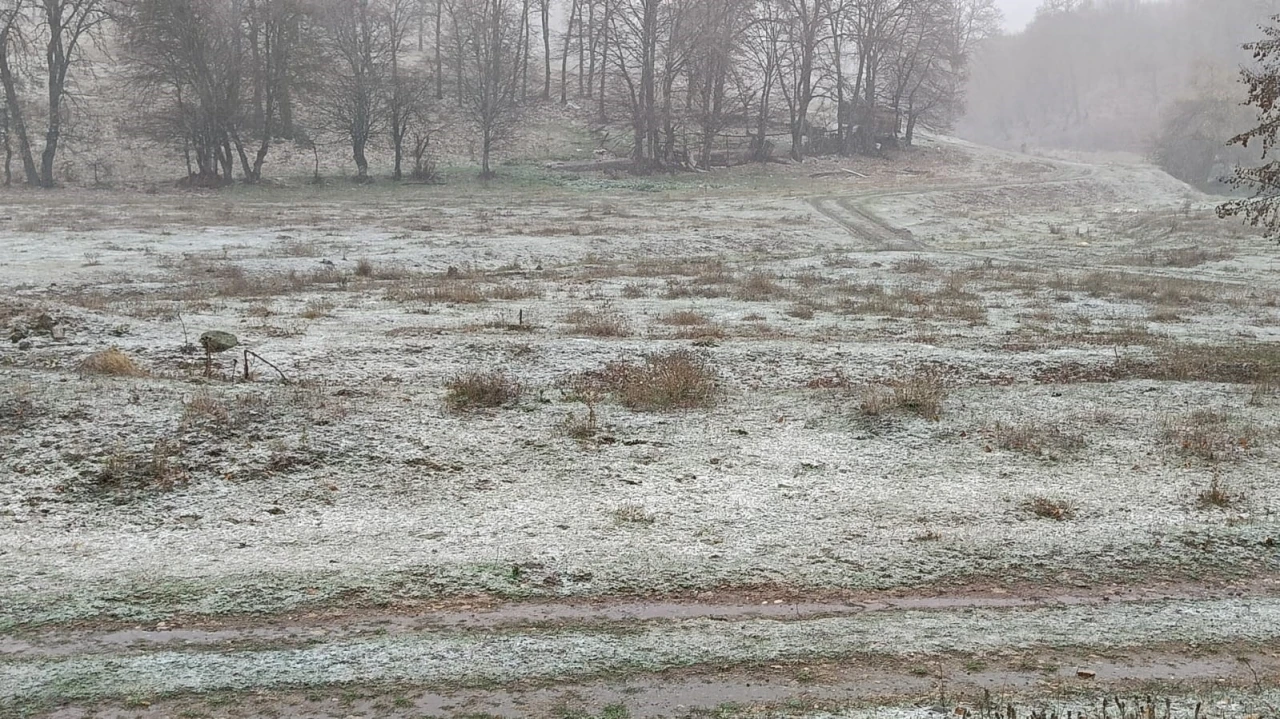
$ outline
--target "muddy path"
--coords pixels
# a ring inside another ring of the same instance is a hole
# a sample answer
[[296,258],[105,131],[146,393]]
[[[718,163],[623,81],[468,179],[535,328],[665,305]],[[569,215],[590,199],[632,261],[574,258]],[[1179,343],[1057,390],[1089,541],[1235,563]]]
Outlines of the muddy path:
[[647,624],[704,619],[721,622],[761,619],[792,621],[907,611],[958,612],[975,609],[1016,609],[1195,600],[1258,599],[1280,596],[1280,577],[1260,576],[1247,579],[1210,583],[1171,582],[1094,588],[1029,586],[1006,587],[974,586],[920,593],[807,591],[783,589],[704,592],[693,596],[572,598],[563,600],[506,600],[482,596],[434,602],[411,603],[392,609],[363,606],[332,607],[282,615],[177,617],[145,624],[117,621],[101,621],[23,629],[0,637],[0,660],[82,655],[174,648],[223,650],[267,646],[298,646],[353,637],[404,635],[428,631],[519,631],[593,628],[615,630]]
[[[1072,686],[1082,691],[1120,691],[1127,687],[1270,686],[1280,675],[1280,597],[1270,582],[1229,585],[1134,587],[1117,592],[914,595],[791,603],[782,598],[760,602],[619,600],[451,605],[400,612],[318,612],[310,616],[246,617],[194,626],[52,629],[0,640],[0,716],[165,716],[205,714],[217,706],[219,716],[353,716],[364,710],[378,716],[446,715],[559,716],[557,708],[576,701],[593,708],[623,705],[632,716],[679,716],[732,702],[746,705],[921,702],[944,691],[955,697],[990,692],[1036,694]],[[272,709],[251,709],[260,701]]]
[[[1095,170],[1089,167],[1063,166],[1057,168],[1051,175],[1035,179],[979,184],[959,183],[929,184],[888,190],[876,189],[850,194],[816,196],[809,198],[810,205],[821,214],[847,231],[856,240],[869,246],[856,248],[865,251],[908,252],[912,251],[931,252],[939,250],[914,237],[909,230],[897,227],[879,215],[874,209],[875,203],[886,199],[929,195],[958,191],[978,192],[1071,184],[1087,180],[1094,175]],[[972,254],[979,259],[985,259],[986,255]]]
[[713,715],[727,717],[747,708],[780,707],[810,711],[871,704],[927,708],[952,713],[953,707],[975,707],[994,696],[1009,700],[1052,693],[1102,696],[1151,691],[1153,686],[1177,687],[1179,691],[1255,691],[1280,677],[1280,662],[1272,646],[1232,646],[1197,652],[1193,657],[1175,649],[1146,649],[1104,656],[1048,650],[1021,651],[1002,656],[937,656],[895,660],[861,656],[837,661],[706,667],[649,673],[639,672],[557,682],[513,682],[502,685],[438,688],[401,684],[346,683],[340,686],[288,688],[274,691],[183,693],[152,697],[138,696],[92,704],[77,702],[31,710],[29,715],[69,719],[82,717],[152,719],[177,716],[378,717],[461,716],[511,717],[624,716],[647,718]]

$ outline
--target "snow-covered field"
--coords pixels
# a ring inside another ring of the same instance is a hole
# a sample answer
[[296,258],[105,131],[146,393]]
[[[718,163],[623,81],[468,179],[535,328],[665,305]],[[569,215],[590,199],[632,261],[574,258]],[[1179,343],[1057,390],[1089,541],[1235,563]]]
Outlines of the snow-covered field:
[[[839,592],[1057,591],[1161,582],[1228,583],[1276,575],[1280,501],[1280,263],[1275,245],[1213,215],[1213,201],[1142,165],[1098,165],[1005,154],[938,137],[902,161],[813,162],[644,181],[529,171],[490,186],[281,188],[151,196],[92,192],[0,195],[0,321],[14,337],[0,349],[0,628],[17,636],[79,622],[163,622],[336,607],[398,606],[462,596],[584,598],[773,588],[793,596]],[[542,679],[575,672],[801,658],[802,650],[759,648],[721,652],[682,625],[634,640],[688,660],[652,662],[626,641],[607,642],[612,661],[577,654],[572,636],[542,647],[488,648],[514,675],[453,667],[451,676]],[[611,395],[584,395],[575,379],[615,363],[683,349],[699,357],[718,382],[708,406],[668,411],[627,408]],[[94,697],[128,693],[92,667],[49,669],[16,651],[8,665],[0,650],[0,701]],[[999,618],[902,614],[903,653],[968,652],[1000,622]],[[1280,623],[1245,615],[1268,609],[1272,590],[1253,588],[1263,604],[1185,609],[1216,629],[1195,642],[1276,641]],[[503,407],[457,412],[446,407],[446,384],[469,370],[502,372],[523,390]],[[823,657],[870,651],[842,628],[815,628],[819,642],[801,625],[773,627]],[[113,346],[135,361],[143,376],[104,376],[81,363]],[[214,356],[210,377],[195,341],[208,329],[234,332],[243,347]],[[1103,646],[1095,636],[1036,635],[1040,615],[1026,615],[1027,635],[1006,644]],[[138,658],[173,667],[172,682],[140,685],[146,691],[210,688],[173,657]],[[343,647],[324,647],[315,682],[342,682]],[[1143,645],[1146,623],[1121,617],[1106,641]],[[521,673],[520,651],[557,655],[566,667]],[[415,670],[354,676],[430,683],[434,669],[404,658]],[[456,656],[418,637],[394,651]],[[1104,627],[1045,608],[1045,622]],[[923,390],[941,409],[906,400]],[[312,682],[285,674],[271,686]]]

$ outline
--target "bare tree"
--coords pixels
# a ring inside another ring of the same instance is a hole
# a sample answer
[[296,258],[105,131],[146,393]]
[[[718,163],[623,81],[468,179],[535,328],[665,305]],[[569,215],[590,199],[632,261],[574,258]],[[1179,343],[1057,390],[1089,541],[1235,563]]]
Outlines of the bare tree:
[[424,102],[427,89],[427,78],[419,73],[409,72],[403,69],[401,57],[410,29],[417,20],[421,4],[416,0],[387,0],[384,17],[389,77],[385,88],[387,95],[385,102],[388,129],[393,151],[393,179],[401,181],[405,138],[409,131],[409,126],[418,112],[418,106]]
[[516,59],[520,41],[519,23],[520,17],[514,0],[471,0],[459,7],[458,24],[465,34],[463,39],[461,108],[480,136],[482,159],[481,177],[490,179],[494,174],[491,165],[491,153],[513,137],[518,123],[521,108],[519,100],[520,74]]
[[789,110],[791,138],[791,155],[796,161],[804,158],[804,140],[809,124],[809,111],[816,94],[816,75],[820,53],[827,38],[826,29],[831,11],[828,0],[781,0],[784,40],[784,48],[780,65],[783,81],[781,88]]
[[98,30],[108,18],[104,0],[41,0],[40,8],[43,12],[43,28],[46,42],[45,49],[47,88],[47,124],[44,147],[41,156],[40,185],[51,188],[54,184],[54,166],[58,149],[64,115],[63,107],[72,89],[70,71],[73,66],[83,60],[85,44],[93,40]]
[[380,19],[381,9],[374,5],[375,0],[327,0],[321,11],[324,49],[329,66],[320,83],[315,105],[323,127],[348,141],[357,169],[357,181],[368,180],[367,147],[376,134],[380,132],[386,122],[386,97],[385,86],[390,45],[387,41],[387,27]]
[[551,0],[538,0],[543,46],[544,74],[544,85],[542,95],[543,100],[550,100],[552,70],[551,65],[551,39],[550,14]]
[[240,22],[231,5],[213,0],[133,0],[122,2],[117,16],[122,30],[123,59],[129,85],[134,92],[134,116],[140,119],[134,129],[181,148],[187,163],[189,179],[199,184],[214,185],[230,181],[233,164],[230,136],[239,105],[239,63],[235,56],[235,35]]
[[757,5],[755,14],[746,27],[744,63],[751,78],[751,87],[755,87],[753,116],[754,124],[751,152],[754,161],[762,162],[768,159],[770,143],[767,138],[772,115],[771,101],[779,75],[783,40],[782,36],[784,25],[779,4],[767,0]]
[[[74,88],[73,68],[84,62],[86,45],[96,40],[108,16],[104,0],[5,0],[0,6],[0,84],[4,85],[5,103],[10,123],[18,140],[28,184],[53,188],[55,164],[60,145],[63,125]],[[27,129],[25,104],[20,96],[19,56],[33,49],[38,44],[44,48],[37,72],[44,87],[45,137],[37,169]]]
[[26,4],[24,0],[4,0],[0,5],[0,79],[5,93],[6,137],[6,150],[10,147],[8,138],[11,133],[17,141],[19,154],[22,160],[27,184],[34,185],[40,184],[40,176],[33,157],[29,136],[27,131],[20,93],[21,78],[19,73],[18,64],[27,47],[23,23]]
[[690,43],[689,83],[699,135],[699,163],[705,170],[710,168],[712,151],[715,139],[730,123],[729,107],[734,104],[730,95],[740,85],[734,82],[735,64],[743,36],[743,23],[746,18],[746,6],[742,0],[705,0],[692,8],[692,24],[697,34]]

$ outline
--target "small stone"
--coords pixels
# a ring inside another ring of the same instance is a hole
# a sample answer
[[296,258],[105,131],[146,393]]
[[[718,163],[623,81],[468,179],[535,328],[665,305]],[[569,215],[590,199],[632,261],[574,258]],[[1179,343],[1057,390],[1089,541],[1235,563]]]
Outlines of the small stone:
[[239,344],[237,337],[231,333],[213,330],[203,333],[200,337],[199,341],[201,346],[209,353],[219,353],[233,348]]
[[56,341],[61,341],[65,340],[66,334],[65,328],[61,325],[54,325],[51,330],[51,338]]
[[1077,677],[1083,679],[1092,679],[1096,677],[1096,672],[1091,670],[1085,670],[1081,669],[1076,672]]
[[33,345],[31,341],[25,339],[18,342],[18,349],[25,351],[31,349]]

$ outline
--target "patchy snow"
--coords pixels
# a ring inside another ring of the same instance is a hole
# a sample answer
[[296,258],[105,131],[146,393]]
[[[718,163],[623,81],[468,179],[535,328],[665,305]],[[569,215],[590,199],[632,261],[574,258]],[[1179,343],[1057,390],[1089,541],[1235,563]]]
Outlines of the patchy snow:
[[[989,579],[1060,582],[1275,569],[1280,455],[1274,396],[1246,385],[1137,379],[1104,384],[1044,384],[1044,372],[1070,364],[1093,367],[1159,356],[1151,345],[1168,341],[1272,347],[1280,336],[1274,247],[1209,217],[1209,202],[1143,167],[1054,163],[938,139],[901,172],[877,163],[869,180],[769,176],[759,167],[650,192],[556,186],[465,193],[452,189],[279,190],[293,198],[223,195],[126,199],[118,208],[91,194],[62,203],[15,198],[0,273],[17,324],[47,311],[69,330],[65,342],[34,333],[30,350],[0,344],[0,406],[31,408],[0,431],[0,625],[102,616],[159,617],[169,613],[277,610],[357,595],[375,599],[487,591],[518,595],[672,591],[738,582],[822,587],[903,587]],[[566,417],[587,412],[562,391],[567,377],[650,352],[691,345],[718,369],[724,396],[710,409],[670,414],[633,412],[609,402],[597,407],[607,443],[584,447],[560,430]],[[171,492],[121,495],[87,489],[111,455],[145,455],[158,440],[178,440],[189,482]],[[860,416],[858,387],[908,375],[921,366],[939,367],[951,389],[940,419]],[[1224,410],[1255,439],[1217,464],[1187,456],[1163,436],[1163,420],[1203,408]],[[264,366],[252,383],[232,382],[229,352],[215,381],[201,378],[202,360],[179,349],[207,329],[225,329],[306,387],[282,386]],[[527,388],[517,407],[468,416],[443,411],[444,381],[469,368],[502,369]],[[1054,461],[992,446],[991,425],[1035,421],[1081,436],[1084,448]],[[472,304],[394,299],[397,287],[437,283],[449,267],[490,270],[475,286],[533,294]],[[1151,319],[1159,303],[1121,296],[1136,277],[1204,281],[1171,321]],[[114,344],[153,371],[149,379],[94,378],[73,371],[82,357]],[[715,258],[733,278],[720,296],[667,298],[668,287],[696,287],[681,258]],[[575,307],[620,315],[634,332],[626,338],[586,337],[564,319]],[[913,249],[885,250],[841,222],[869,222],[856,209],[910,230]],[[218,292],[233,271],[249,278],[334,274],[287,292]],[[660,320],[673,310],[696,310],[725,331],[723,339],[694,343]],[[1209,235],[1219,254],[1191,267],[1152,266],[1149,255],[1197,244]],[[205,395],[239,413],[233,429],[184,418],[184,403]],[[733,296],[751,271],[774,273],[789,296],[756,301]],[[842,310],[841,298],[874,299],[870,286],[907,298],[885,311]],[[1241,498],[1229,508],[1206,508],[1196,500],[1216,476]],[[1024,506],[1037,496],[1075,507],[1069,522],[1036,518]],[[359,258],[425,278],[370,280],[353,276]],[[1103,293],[1072,285],[1098,266],[1118,275]],[[853,390],[805,389],[806,383],[839,370]],[[640,506],[652,524],[618,521],[623,506]],[[961,284],[957,297],[915,300],[942,291],[951,277]],[[948,315],[955,302],[977,304],[974,318]],[[808,198],[844,196],[824,214]],[[810,321],[792,315],[804,301],[818,307]]]

